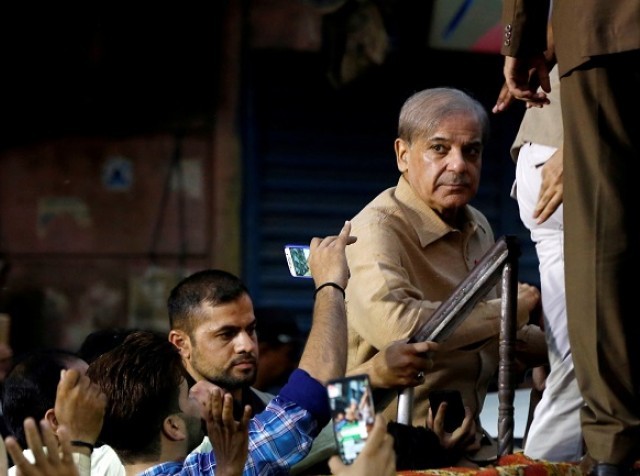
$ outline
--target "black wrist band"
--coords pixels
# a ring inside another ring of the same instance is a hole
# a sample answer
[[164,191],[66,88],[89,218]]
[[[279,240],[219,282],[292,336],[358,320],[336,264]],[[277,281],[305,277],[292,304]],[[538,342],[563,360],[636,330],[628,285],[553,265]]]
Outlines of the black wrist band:
[[329,287],[333,287],[337,289],[342,293],[344,299],[346,297],[344,288],[341,287],[341,286],[334,282],[327,282],[322,284],[314,291],[314,296],[313,294],[314,299],[315,299],[318,292],[323,288],[329,286]]
[[94,450],[95,445],[84,441],[78,440],[73,440],[70,442],[71,446],[82,447],[88,448],[91,452],[92,451]]

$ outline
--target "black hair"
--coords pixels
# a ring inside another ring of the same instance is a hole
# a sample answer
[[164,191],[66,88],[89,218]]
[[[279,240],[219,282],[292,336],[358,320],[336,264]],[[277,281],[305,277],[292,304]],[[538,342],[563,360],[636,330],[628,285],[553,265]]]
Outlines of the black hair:
[[4,382],[2,394],[2,406],[4,418],[8,428],[23,448],[27,447],[23,426],[25,418],[32,417],[37,421],[41,420],[49,409],[54,409],[57,389],[62,369],[68,368],[72,362],[83,360],[76,354],[69,351],[57,349],[42,349],[26,353],[16,359]]

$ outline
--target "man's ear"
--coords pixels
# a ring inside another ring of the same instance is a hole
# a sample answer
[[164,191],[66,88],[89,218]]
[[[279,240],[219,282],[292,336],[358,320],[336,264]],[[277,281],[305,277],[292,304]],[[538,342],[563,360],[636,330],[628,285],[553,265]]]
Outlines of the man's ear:
[[403,174],[408,169],[408,165],[410,153],[410,147],[408,143],[403,139],[397,138],[394,143],[394,149],[396,154],[398,170]]
[[165,418],[163,422],[162,431],[166,438],[172,441],[181,441],[187,439],[186,429],[186,425],[183,419],[176,414],[171,414]]
[[59,425],[58,421],[56,417],[55,412],[53,408],[49,409],[45,412],[44,418],[50,425],[53,431],[53,432],[57,434],[57,432]]
[[189,360],[191,353],[191,344],[189,336],[185,332],[181,330],[171,330],[168,336],[168,340],[178,349],[180,354],[185,360]]

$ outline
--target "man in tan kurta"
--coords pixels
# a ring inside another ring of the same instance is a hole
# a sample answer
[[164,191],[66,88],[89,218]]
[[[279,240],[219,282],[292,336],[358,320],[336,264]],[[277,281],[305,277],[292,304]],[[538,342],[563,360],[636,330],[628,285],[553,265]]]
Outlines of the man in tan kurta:
[[[476,209],[468,205],[475,195],[479,184],[482,153],[487,134],[487,115],[482,105],[461,91],[447,88],[436,88],[418,92],[408,99],[400,112],[399,137],[395,143],[398,168],[402,174],[396,187],[385,190],[352,219],[352,230],[359,240],[347,250],[351,276],[347,292],[347,311],[349,330],[348,373],[367,368],[367,362],[390,342],[410,337],[429,320],[435,310],[452,292],[493,244],[494,237],[487,219]],[[462,394],[464,403],[478,417],[491,379],[497,369],[500,316],[500,301],[495,290],[474,308],[470,315],[433,356],[433,367],[424,378],[416,381],[413,425],[424,425],[428,410],[428,391],[435,389],[458,389]],[[518,326],[526,324],[529,312],[539,301],[539,291],[533,287],[521,283],[518,294]],[[390,420],[396,418],[397,404],[394,400],[385,411]],[[543,340],[541,329],[527,327],[520,334],[533,333]],[[395,387],[389,382],[377,386]]]

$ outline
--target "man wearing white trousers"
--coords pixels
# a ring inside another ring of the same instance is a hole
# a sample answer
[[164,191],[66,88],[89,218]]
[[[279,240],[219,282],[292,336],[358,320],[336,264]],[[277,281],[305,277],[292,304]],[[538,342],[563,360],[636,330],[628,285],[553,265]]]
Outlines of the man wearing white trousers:
[[529,108],[525,113],[518,133],[511,149],[511,154],[516,162],[516,179],[512,195],[517,199],[522,222],[529,230],[538,255],[545,336],[548,348],[549,368],[542,397],[536,407],[524,446],[524,453],[529,457],[551,461],[579,461],[583,455],[583,445],[580,421],[580,412],[583,402],[576,380],[567,327],[564,272],[562,187],[562,151],[563,131],[559,97],[560,85],[556,67],[551,71],[552,92],[549,96],[551,103],[543,108]]

